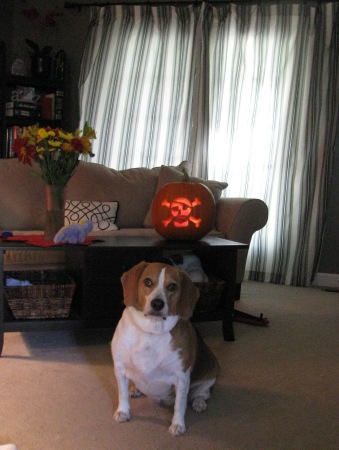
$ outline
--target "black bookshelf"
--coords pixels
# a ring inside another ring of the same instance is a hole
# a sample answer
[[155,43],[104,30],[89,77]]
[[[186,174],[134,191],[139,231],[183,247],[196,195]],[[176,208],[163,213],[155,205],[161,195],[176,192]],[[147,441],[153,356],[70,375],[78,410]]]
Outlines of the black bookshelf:
[[[53,79],[14,75],[8,73],[6,57],[6,47],[4,42],[0,42],[0,158],[8,158],[12,156],[11,151],[11,144],[15,136],[25,127],[39,123],[41,126],[62,127],[63,123],[64,95],[64,80],[57,80]],[[34,90],[35,96],[36,110],[33,112],[20,110],[16,106],[15,99],[18,87],[30,89]],[[14,108],[6,107],[12,100],[14,104]]]

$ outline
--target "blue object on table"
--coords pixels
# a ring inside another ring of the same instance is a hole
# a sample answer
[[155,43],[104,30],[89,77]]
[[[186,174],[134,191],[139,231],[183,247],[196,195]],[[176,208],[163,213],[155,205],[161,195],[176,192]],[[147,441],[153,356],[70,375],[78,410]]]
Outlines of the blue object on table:
[[11,237],[13,236],[13,233],[10,231],[3,231],[1,234],[1,238],[6,239],[4,238]]

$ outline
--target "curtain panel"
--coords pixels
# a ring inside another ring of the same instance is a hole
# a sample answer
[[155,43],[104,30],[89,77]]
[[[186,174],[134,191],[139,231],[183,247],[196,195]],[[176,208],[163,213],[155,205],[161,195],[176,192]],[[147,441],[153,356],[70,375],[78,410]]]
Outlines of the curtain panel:
[[96,128],[98,137],[94,145],[95,161],[117,169],[140,166],[151,167],[163,164],[176,164],[185,158],[191,161],[194,175],[229,182],[225,197],[260,197],[269,206],[269,220],[265,228],[253,236],[247,263],[248,279],[304,286],[309,285],[316,270],[327,203],[331,163],[338,117],[339,84],[338,67],[338,3],[319,4],[289,3],[245,5],[227,4],[214,5],[202,3],[182,6],[160,5],[93,7],[79,83],[82,124],[86,119]]
[[199,9],[191,6],[185,8],[138,6],[130,6],[122,5],[103,8],[93,8],[86,49],[83,60],[80,83],[81,105],[81,117],[85,117],[90,123],[95,125],[98,137],[95,148],[96,158],[91,160],[119,169],[141,166],[149,167],[162,164],[171,164],[186,158],[189,145],[195,70],[194,40],[199,19]]

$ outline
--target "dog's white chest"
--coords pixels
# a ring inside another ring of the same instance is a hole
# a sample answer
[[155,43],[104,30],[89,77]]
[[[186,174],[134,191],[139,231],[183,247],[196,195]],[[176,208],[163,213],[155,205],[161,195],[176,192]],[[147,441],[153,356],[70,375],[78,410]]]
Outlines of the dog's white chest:
[[134,346],[130,350],[129,354],[124,356],[124,362],[126,370],[126,375],[128,379],[132,380],[140,391],[147,395],[159,400],[165,397],[171,392],[172,388],[176,381],[176,374],[182,371],[182,364],[178,352],[171,349],[170,343],[171,337],[169,333],[168,334],[159,336],[155,335],[148,336],[148,338]]
[[170,342],[171,342],[171,338],[170,333],[166,333],[166,335],[156,336],[158,335],[149,335],[145,337],[130,349],[130,352],[125,363],[130,364],[138,370],[147,373],[153,373],[157,369],[161,371],[164,366],[167,370],[172,365],[176,363],[180,363],[178,353],[172,350]]
[[140,391],[149,396],[157,400],[163,399],[171,393],[177,381],[178,373],[183,374],[183,368],[181,359],[178,351],[173,349],[171,344],[172,338],[170,331],[162,334],[145,333],[140,331],[129,322],[129,327],[122,326],[118,325],[112,344],[115,364],[121,364],[124,369],[126,377],[133,382]]

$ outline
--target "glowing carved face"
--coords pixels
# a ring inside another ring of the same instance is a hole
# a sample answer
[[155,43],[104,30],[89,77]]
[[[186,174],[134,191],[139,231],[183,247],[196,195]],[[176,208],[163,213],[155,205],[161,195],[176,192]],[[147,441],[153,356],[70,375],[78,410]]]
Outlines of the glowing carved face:
[[164,226],[166,227],[173,221],[174,227],[180,228],[184,227],[188,227],[190,222],[194,224],[197,229],[200,225],[201,219],[195,217],[191,215],[195,206],[201,205],[201,201],[197,198],[192,202],[186,198],[182,197],[177,197],[171,203],[166,200],[162,201],[161,205],[169,208],[171,216],[167,219],[162,220]]
[[160,188],[153,199],[152,208],[152,222],[157,233],[166,239],[179,240],[199,240],[214,228],[216,212],[215,201],[212,192],[204,185],[200,183],[183,182],[179,182],[167,183]]

